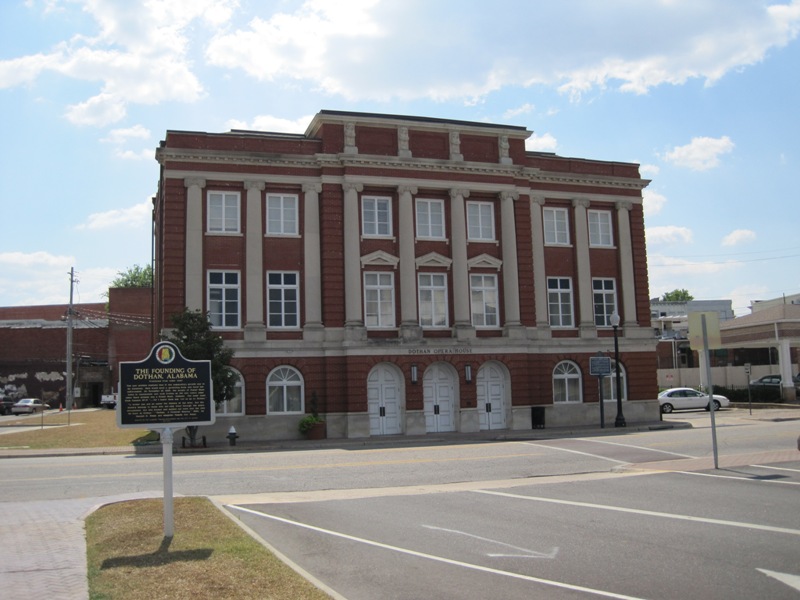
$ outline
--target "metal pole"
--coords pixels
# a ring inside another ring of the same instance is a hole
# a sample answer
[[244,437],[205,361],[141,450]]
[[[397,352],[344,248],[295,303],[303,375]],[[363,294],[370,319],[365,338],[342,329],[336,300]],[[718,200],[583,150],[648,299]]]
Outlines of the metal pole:
[[714,468],[718,470],[718,459],[717,442],[715,424],[715,409],[713,397],[713,386],[711,378],[711,372],[709,347],[706,319],[706,315],[701,313],[701,317],[703,340],[703,346],[705,355],[706,369],[707,392],[709,405],[712,435],[712,442],[714,462]]
[[67,341],[66,360],[67,374],[65,402],[68,413],[68,426],[70,423],[70,418],[73,399],[73,372],[72,367],[73,325],[72,314],[73,316],[73,298],[74,276],[74,266],[70,271],[70,284],[69,303],[67,313]]
[[172,538],[174,535],[173,491],[172,455],[173,437],[172,428],[166,427],[161,432],[163,463],[164,495],[163,500],[164,538]]
[[618,334],[619,316],[616,312],[611,316],[614,336],[615,366],[616,388],[617,413],[615,421],[615,427],[626,427],[626,423],[622,408],[622,395],[620,369],[620,365],[618,341]]

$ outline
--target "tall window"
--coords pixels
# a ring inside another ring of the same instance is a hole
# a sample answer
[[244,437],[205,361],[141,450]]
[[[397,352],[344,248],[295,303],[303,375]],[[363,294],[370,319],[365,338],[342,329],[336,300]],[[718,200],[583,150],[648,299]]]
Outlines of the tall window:
[[364,274],[365,312],[365,327],[380,328],[395,327],[394,293],[394,273],[378,272],[369,272]]
[[299,274],[295,272],[267,272],[268,324],[270,328],[299,328]]
[[615,279],[597,278],[592,280],[594,313],[595,325],[599,327],[611,327],[610,317],[616,311],[616,298]]
[[244,379],[241,373],[235,369],[229,367],[229,370],[233,372],[237,379],[234,387],[233,396],[220,403],[216,407],[216,415],[235,415],[244,413]]
[[295,195],[283,195],[269,194],[267,197],[267,235],[298,235],[298,197]]
[[613,241],[611,219],[611,213],[607,211],[588,210],[588,219],[590,246],[607,247],[613,247]]
[[494,241],[495,237],[494,232],[494,219],[493,204],[489,202],[467,202],[467,217],[468,239],[475,241]]
[[[603,401],[616,401],[617,397],[616,392],[616,363],[612,358],[612,372],[609,376],[603,377],[601,379],[603,387]],[[623,401],[627,400],[627,386],[626,373],[623,365],[620,363],[620,385],[622,389],[622,399]]]
[[387,197],[380,197],[364,196],[362,199],[362,224],[364,236],[372,236],[387,237],[392,235],[391,199]]
[[549,315],[549,322],[551,327],[574,327],[571,278],[559,278],[553,277],[547,279]]
[[470,275],[472,322],[473,326],[478,327],[497,327],[499,323],[498,304],[497,279],[495,275]]
[[207,304],[209,316],[212,327],[225,328],[238,328],[240,324],[240,300],[239,271],[210,271],[207,273],[208,281],[207,291],[208,297]]
[[568,228],[568,213],[566,209],[560,208],[544,208],[543,213],[544,233],[545,243],[555,245],[565,245],[570,244]]
[[279,367],[270,373],[267,379],[267,404],[268,414],[304,413],[304,386],[302,378],[296,369],[289,367]]
[[422,238],[428,238],[443,239],[445,236],[444,211],[444,202],[440,200],[416,199],[416,205],[417,237]]
[[207,231],[210,233],[238,233],[240,230],[240,197],[239,193],[233,192],[228,193],[224,192],[215,192],[209,191],[207,197]]
[[580,371],[575,363],[568,361],[564,361],[557,364],[553,372],[553,397],[554,403],[578,403],[582,401],[581,376]]
[[418,279],[420,326],[430,328],[443,328],[448,326],[448,313],[447,280],[445,274],[419,273]]

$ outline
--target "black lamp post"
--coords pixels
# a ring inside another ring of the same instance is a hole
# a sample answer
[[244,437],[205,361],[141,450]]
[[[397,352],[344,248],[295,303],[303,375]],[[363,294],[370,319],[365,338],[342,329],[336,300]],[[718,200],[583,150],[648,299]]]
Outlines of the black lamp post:
[[615,311],[610,317],[610,321],[613,329],[614,337],[615,368],[616,386],[617,416],[616,414],[615,427],[626,427],[626,423],[622,409],[622,393],[620,371],[620,366],[618,340],[618,327],[620,323],[620,315]]

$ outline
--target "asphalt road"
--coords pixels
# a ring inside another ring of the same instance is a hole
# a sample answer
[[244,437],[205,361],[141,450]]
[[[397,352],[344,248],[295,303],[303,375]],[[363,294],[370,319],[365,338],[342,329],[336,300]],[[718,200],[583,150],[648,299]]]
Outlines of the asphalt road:
[[[731,410],[717,413],[717,440],[722,469],[711,468],[712,447],[708,412],[676,413],[669,419],[692,423],[692,428],[642,432],[606,430],[605,435],[470,443],[456,438],[424,445],[351,443],[304,451],[213,453],[175,453],[174,494],[212,496],[280,552],[348,600],[383,598],[573,598],[591,596],[625,598],[800,598],[800,453],[796,451],[800,412]],[[163,462],[156,456],[67,456],[0,460],[0,502],[96,497],[163,490]],[[776,450],[786,453],[779,463],[752,462],[749,457]]]

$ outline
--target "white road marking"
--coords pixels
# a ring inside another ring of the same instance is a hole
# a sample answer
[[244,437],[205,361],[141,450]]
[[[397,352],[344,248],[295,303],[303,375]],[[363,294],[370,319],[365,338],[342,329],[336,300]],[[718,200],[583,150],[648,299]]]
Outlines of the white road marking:
[[517,558],[539,558],[554,559],[558,553],[560,548],[556,547],[548,553],[544,553],[528,549],[515,546],[501,541],[483,537],[473,534],[456,530],[427,525],[422,525],[422,527],[433,530],[460,535],[502,546],[521,552],[523,554],[513,554],[487,553],[487,556],[492,557]]
[[763,479],[747,477],[722,475],[711,473],[692,472],[680,471],[674,471],[672,472],[686,475],[690,475],[710,477],[754,482],[763,483],[774,483],[788,485],[800,485],[800,482],[787,481]]
[[756,569],[756,570],[785,584],[788,586],[800,591],[800,576],[796,575],[781,573],[759,568]]
[[676,456],[684,458],[698,458],[690,455],[663,450],[629,444],[625,444],[604,440],[600,440],[585,438],[579,438],[581,441],[594,443],[611,445],[634,449],[654,452]]
[[403,548],[318,527],[234,505],[228,505],[229,508],[234,509],[261,517],[332,536],[395,552],[442,563],[474,570],[550,586],[565,589],[621,600],[644,600],[639,598],[571,584],[529,576],[464,562]]
[[602,456],[570,449],[563,448],[555,446],[551,446],[530,442],[518,442],[522,444],[545,448],[552,450],[557,450],[570,453],[577,454],[621,464],[632,464],[628,461],[622,461]]
[[765,465],[750,465],[751,467],[758,468],[777,470],[793,472],[797,472],[800,473],[800,469],[794,469],[782,467],[778,467]]
[[751,523],[732,521],[661,512],[598,504],[541,497],[529,496],[489,490],[472,490],[476,493],[506,497],[525,500],[603,510],[635,514],[670,519],[704,523],[749,529],[796,535],[800,535],[800,530]]

